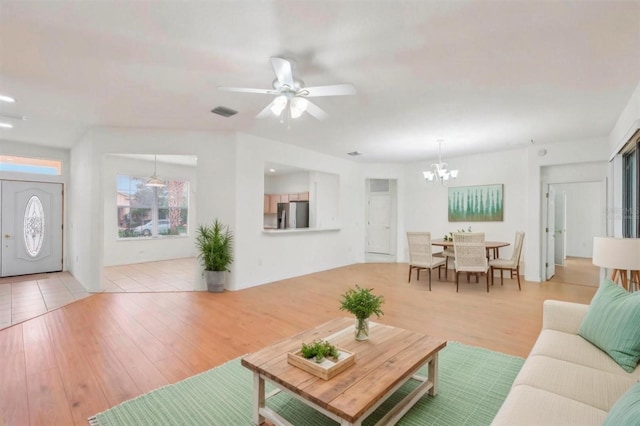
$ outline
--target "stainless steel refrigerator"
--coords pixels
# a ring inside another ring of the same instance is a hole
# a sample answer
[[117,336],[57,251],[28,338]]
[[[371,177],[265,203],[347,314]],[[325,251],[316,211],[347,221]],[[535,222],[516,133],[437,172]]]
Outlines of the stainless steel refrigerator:
[[283,203],[278,203],[278,211],[277,215],[278,221],[278,229],[304,228],[309,228],[309,201],[293,201],[295,202]]

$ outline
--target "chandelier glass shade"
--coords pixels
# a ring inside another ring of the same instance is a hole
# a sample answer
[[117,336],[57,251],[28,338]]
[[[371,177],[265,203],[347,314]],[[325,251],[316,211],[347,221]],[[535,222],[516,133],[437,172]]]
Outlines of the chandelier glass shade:
[[442,141],[438,141],[439,143],[439,151],[438,162],[431,165],[431,170],[423,171],[423,175],[426,180],[432,182],[436,182],[440,183],[444,185],[450,180],[456,179],[458,175],[458,170],[454,169],[450,170],[447,163],[442,161],[441,153],[441,149]]

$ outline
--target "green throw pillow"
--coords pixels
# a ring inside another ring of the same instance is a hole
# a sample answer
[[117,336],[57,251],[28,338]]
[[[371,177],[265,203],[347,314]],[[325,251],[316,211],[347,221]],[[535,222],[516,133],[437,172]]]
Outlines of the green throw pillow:
[[599,288],[591,302],[589,309],[582,323],[578,334],[604,351],[627,372],[632,372],[636,367],[640,358],[640,292],[629,293],[608,279],[601,283]]
[[609,412],[602,426],[637,426],[640,422],[640,383],[637,383],[628,390],[614,405]]

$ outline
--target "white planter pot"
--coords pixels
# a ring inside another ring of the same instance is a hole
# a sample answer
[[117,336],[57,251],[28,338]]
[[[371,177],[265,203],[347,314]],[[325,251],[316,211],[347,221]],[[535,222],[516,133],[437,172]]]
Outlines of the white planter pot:
[[225,271],[205,271],[205,279],[207,286],[208,292],[220,293],[224,291],[225,284],[226,280],[226,276],[227,272]]

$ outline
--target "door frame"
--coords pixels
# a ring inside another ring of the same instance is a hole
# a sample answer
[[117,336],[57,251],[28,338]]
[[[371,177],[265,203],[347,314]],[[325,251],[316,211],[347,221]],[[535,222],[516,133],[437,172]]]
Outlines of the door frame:
[[[543,181],[541,187],[541,200],[542,212],[541,217],[542,225],[540,229],[541,246],[540,257],[540,263],[541,281],[543,282],[547,281],[546,274],[547,269],[545,265],[546,260],[548,257],[548,243],[545,230],[548,224],[547,222],[548,208],[546,197],[548,193],[549,186],[556,184],[587,183],[597,183],[601,184],[601,192],[603,203],[601,211],[608,211],[609,202],[608,197],[608,188],[607,186],[608,178],[602,179],[590,179],[578,180],[569,179],[566,181]],[[607,226],[607,219],[606,215],[602,215],[601,228],[606,234]],[[566,245],[565,247],[565,255],[566,253]]]
[[[398,183],[397,179],[381,178],[372,178],[365,178],[365,200],[364,223],[365,223],[364,248],[365,260],[368,255],[373,256],[387,257],[389,261],[396,261],[398,249],[397,237],[398,233]],[[389,249],[390,253],[387,255],[371,253],[371,255],[367,250],[367,244],[369,237],[367,222],[369,213],[369,203],[371,195],[371,180],[387,180],[389,183],[389,191],[385,194],[389,194],[390,202],[390,219],[389,223],[390,227],[390,245]]]

